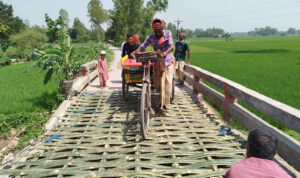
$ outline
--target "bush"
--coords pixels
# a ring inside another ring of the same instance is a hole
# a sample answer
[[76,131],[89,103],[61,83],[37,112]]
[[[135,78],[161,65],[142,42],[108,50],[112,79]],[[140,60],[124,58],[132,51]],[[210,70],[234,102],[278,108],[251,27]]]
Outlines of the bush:
[[16,114],[11,114],[3,115],[5,114],[0,114],[0,138],[5,138],[9,136],[10,136],[10,130],[13,128],[20,130],[24,128],[24,132],[22,133],[22,137],[19,142],[15,149],[20,149],[27,145],[28,141],[32,139],[36,138],[44,132],[44,125],[47,121],[49,117],[49,114],[35,113],[18,113]]
[[9,60],[11,59],[7,56],[2,56],[0,59],[0,61],[4,61]]
[[46,35],[41,33],[37,31],[32,29],[28,29],[18,34],[14,35],[11,37],[11,41],[17,48],[16,53],[17,57],[25,58],[33,49],[38,47],[47,41],[47,39]]
[[10,114],[4,115],[6,114],[0,114],[0,137],[5,137],[9,136],[9,135],[11,128],[20,129],[22,128],[20,127],[26,127],[30,125],[35,125],[39,127],[41,127],[41,124],[45,123],[45,122],[38,113],[18,113],[14,114]]
[[9,57],[8,56],[4,56],[0,58],[0,67],[8,65],[12,64],[11,63],[11,61]]

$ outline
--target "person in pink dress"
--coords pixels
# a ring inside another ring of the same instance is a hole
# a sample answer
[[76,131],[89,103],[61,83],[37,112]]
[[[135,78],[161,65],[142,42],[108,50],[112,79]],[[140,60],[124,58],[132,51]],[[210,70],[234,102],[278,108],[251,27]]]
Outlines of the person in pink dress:
[[106,87],[106,82],[108,79],[108,71],[106,63],[106,52],[102,50],[100,53],[101,55],[100,59],[98,61],[97,67],[99,74],[100,87]]
[[244,160],[232,166],[225,174],[225,178],[291,178],[291,176],[284,171],[274,160],[274,157],[277,151],[278,142],[275,136],[268,132],[262,129],[255,129],[250,132],[248,136],[247,159]]

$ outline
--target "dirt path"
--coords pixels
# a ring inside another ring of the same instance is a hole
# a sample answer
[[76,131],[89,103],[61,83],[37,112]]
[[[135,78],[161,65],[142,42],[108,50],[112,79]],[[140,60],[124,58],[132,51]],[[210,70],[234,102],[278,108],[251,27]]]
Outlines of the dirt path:
[[[120,89],[122,88],[122,84],[121,71],[122,71],[121,64],[121,53],[120,49],[112,46],[109,46],[109,50],[110,48],[114,53],[113,60],[110,66],[109,73],[109,80],[107,84],[107,88],[105,89]],[[99,80],[100,79],[96,78],[87,89],[89,91],[97,91],[100,89],[99,86]]]

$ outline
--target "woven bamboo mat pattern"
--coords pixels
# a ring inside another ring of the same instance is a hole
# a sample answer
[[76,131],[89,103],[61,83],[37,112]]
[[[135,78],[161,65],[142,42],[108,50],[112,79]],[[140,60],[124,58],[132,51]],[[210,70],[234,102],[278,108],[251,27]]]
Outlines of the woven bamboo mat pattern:
[[75,98],[73,103],[68,109],[64,117],[52,132],[44,135],[50,139],[39,143],[34,147],[40,152],[23,156],[27,157],[27,161],[13,163],[15,169],[0,171],[3,174],[21,177],[76,177],[222,177],[230,166],[243,159],[245,155],[245,150],[240,148],[240,144],[234,141],[234,136],[219,136],[219,127],[206,116],[203,108],[192,100],[185,91],[178,91],[171,109],[165,114],[157,114],[150,120],[150,128],[147,140],[142,140],[139,128],[139,91],[132,91],[129,101],[125,102],[122,97],[121,91],[105,89],[95,93],[85,93]]

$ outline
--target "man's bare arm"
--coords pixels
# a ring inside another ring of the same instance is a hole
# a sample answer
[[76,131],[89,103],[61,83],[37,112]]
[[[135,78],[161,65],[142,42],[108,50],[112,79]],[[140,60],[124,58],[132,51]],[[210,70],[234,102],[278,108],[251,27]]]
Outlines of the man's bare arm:
[[188,59],[187,64],[189,65],[190,64],[191,54],[189,49],[188,52]]

